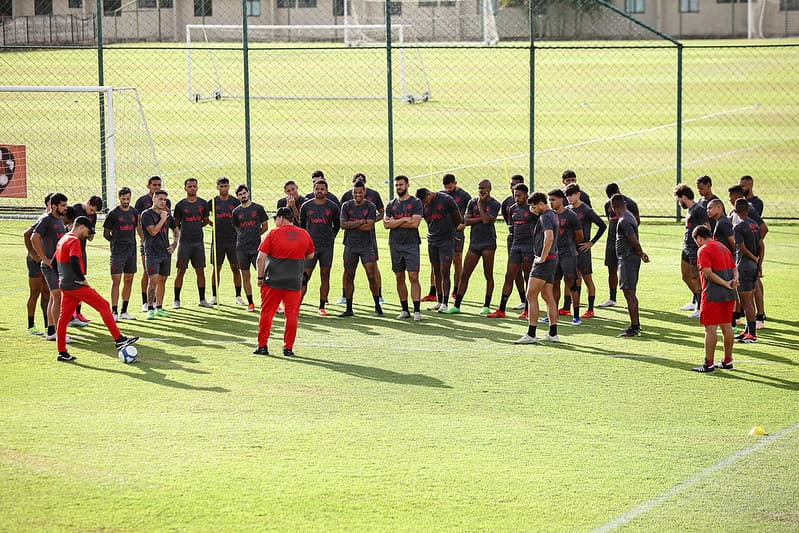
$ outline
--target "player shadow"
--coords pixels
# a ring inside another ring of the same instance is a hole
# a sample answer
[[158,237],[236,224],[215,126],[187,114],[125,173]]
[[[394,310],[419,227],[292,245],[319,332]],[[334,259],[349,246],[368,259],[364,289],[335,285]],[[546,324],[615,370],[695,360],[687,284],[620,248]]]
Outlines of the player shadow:
[[274,354],[269,357],[293,363],[311,365],[363,379],[403,385],[420,386],[435,388],[452,389],[453,387],[436,378],[422,374],[405,374],[376,367],[366,366],[297,355],[293,357],[281,357]]

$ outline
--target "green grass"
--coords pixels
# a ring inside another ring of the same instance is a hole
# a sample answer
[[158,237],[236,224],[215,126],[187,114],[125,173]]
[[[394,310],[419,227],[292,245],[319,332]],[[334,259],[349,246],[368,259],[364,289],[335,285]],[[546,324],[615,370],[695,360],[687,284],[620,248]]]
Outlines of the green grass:
[[[794,431],[697,483],[626,525],[626,530],[784,531],[797,529],[799,372],[796,355],[799,327],[795,317],[796,225],[771,225],[765,281],[769,319],[757,345],[735,345],[735,370],[703,376],[689,371],[702,360],[702,329],[676,309],[689,297],[678,275],[681,226],[645,221],[641,228],[642,245],[653,261],[643,267],[640,289],[644,335],[633,340],[615,337],[627,320],[624,308],[604,310],[579,328],[560,326],[561,345],[513,346],[526,327],[517,319],[490,321],[476,315],[482,301],[482,275],[474,276],[461,315],[444,316],[426,312],[422,324],[393,320],[399,309],[387,260],[381,260],[387,318],[372,318],[363,273],[356,280],[356,319],[316,318],[317,276],[302,311],[295,359],[253,356],[257,317],[233,306],[229,274],[223,278],[222,313],[197,308],[193,276],[188,273],[183,293],[184,308],[167,320],[125,322],[123,332],[142,336],[136,365],[120,364],[95,311],[83,312],[94,321],[85,331],[71,330],[76,364],[57,364],[54,344],[24,334],[25,277],[20,236],[24,223],[4,221],[0,226],[1,274],[6,283],[0,297],[8,317],[0,326],[0,530],[498,530],[590,530],[613,519],[759,441],[747,433],[756,424],[772,434],[790,427]],[[99,239],[89,245],[90,282],[104,294],[108,294],[107,245]],[[607,296],[600,260],[595,259],[599,302]],[[282,319],[277,319],[269,348],[279,353]],[[501,283],[505,259],[500,247],[494,278]],[[338,260],[332,275],[333,296],[341,289]],[[383,256],[387,259],[385,232],[378,231]]]

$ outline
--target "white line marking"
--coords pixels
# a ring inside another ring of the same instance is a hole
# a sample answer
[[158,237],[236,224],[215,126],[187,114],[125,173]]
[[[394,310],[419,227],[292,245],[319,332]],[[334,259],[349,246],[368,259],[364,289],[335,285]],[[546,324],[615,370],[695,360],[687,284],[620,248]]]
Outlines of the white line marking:
[[650,500],[593,530],[592,533],[607,532],[626,524],[634,519],[658,506],[674,496],[716,473],[732,465],[766,446],[799,430],[799,422],[791,426],[783,429],[774,434],[765,436],[752,445],[737,452],[723,459],[711,466],[701,471],[692,477],[676,485]]

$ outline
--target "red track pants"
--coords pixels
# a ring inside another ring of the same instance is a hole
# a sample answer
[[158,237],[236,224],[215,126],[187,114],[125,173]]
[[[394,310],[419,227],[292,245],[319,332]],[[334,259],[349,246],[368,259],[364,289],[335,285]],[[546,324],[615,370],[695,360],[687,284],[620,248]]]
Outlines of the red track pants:
[[60,313],[57,326],[57,348],[59,352],[63,352],[67,351],[66,340],[66,333],[67,327],[78,305],[83,302],[90,306],[99,312],[105,324],[115,341],[121,334],[114,320],[109,304],[97,291],[90,287],[86,286],[71,290],[61,290],[62,297]]
[[282,300],[284,306],[285,318],[284,347],[292,350],[296,336],[301,298],[301,290],[283,290],[271,288],[264,285],[261,289],[261,305],[257,341],[259,347],[267,345],[274,316]]

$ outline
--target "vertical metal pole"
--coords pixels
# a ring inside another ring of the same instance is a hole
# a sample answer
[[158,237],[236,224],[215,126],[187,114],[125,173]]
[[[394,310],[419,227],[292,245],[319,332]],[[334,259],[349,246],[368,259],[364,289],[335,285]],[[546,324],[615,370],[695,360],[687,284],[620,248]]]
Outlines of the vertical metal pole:
[[249,82],[249,60],[248,36],[246,0],[242,0],[242,16],[243,46],[243,66],[244,100],[245,156],[245,165],[246,183],[249,190],[252,190],[251,134],[250,107],[250,100],[249,95],[250,91]]
[[109,211],[116,206],[116,195],[112,193],[116,190],[115,177],[115,128],[113,98],[113,88],[108,88],[102,92],[106,95],[107,107],[107,126],[106,130],[108,133],[107,145],[108,161],[107,167],[108,177],[108,185],[107,190],[112,191],[109,196],[110,202],[107,202],[104,194],[103,202]]
[[534,33],[535,30],[533,1],[528,2],[529,24],[529,30],[530,34],[529,43],[529,116],[528,124],[529,136],[528,144],[529,158],[529,169],[528,167],[530,192],[534,192],[535,182],[534,170],[535,166],[535,146],[534,142],[535,138],[534,132],[535,116],[535,56]]
[[392,185],[392,181],[394,174],[394,154],[393,121],[393,113],[392,54],[391,15],[391,4],[390,0],[386,0],[385,5],[386,47],[386,69],[387,91],[386,99],[387,101],[387,121],[388,165],[388,194],[389,200],[394,199],[394,193]]
[[[107,174],[106,128],[105,125],[105,93],[98,93],[99,103],[99,119],[100,133],[99,132],[100,148],[101,194],[104,205],[108,205]],[[103,40],[102,21],[103,15],[102,0],[97,0],[96,5],[97,29],[97,51],[98,73],[98,86],[104,86],[103,45]]]
[[[682,90],[683,65],[683,45],[681,43],[677,45],[677,84],[676,107],[677,107],[676,126],[676,185],[682,182],[681,176],[682,166]],[[678,222],[681,218],[681,210],[678,203],[676,206],[676,218]]]

